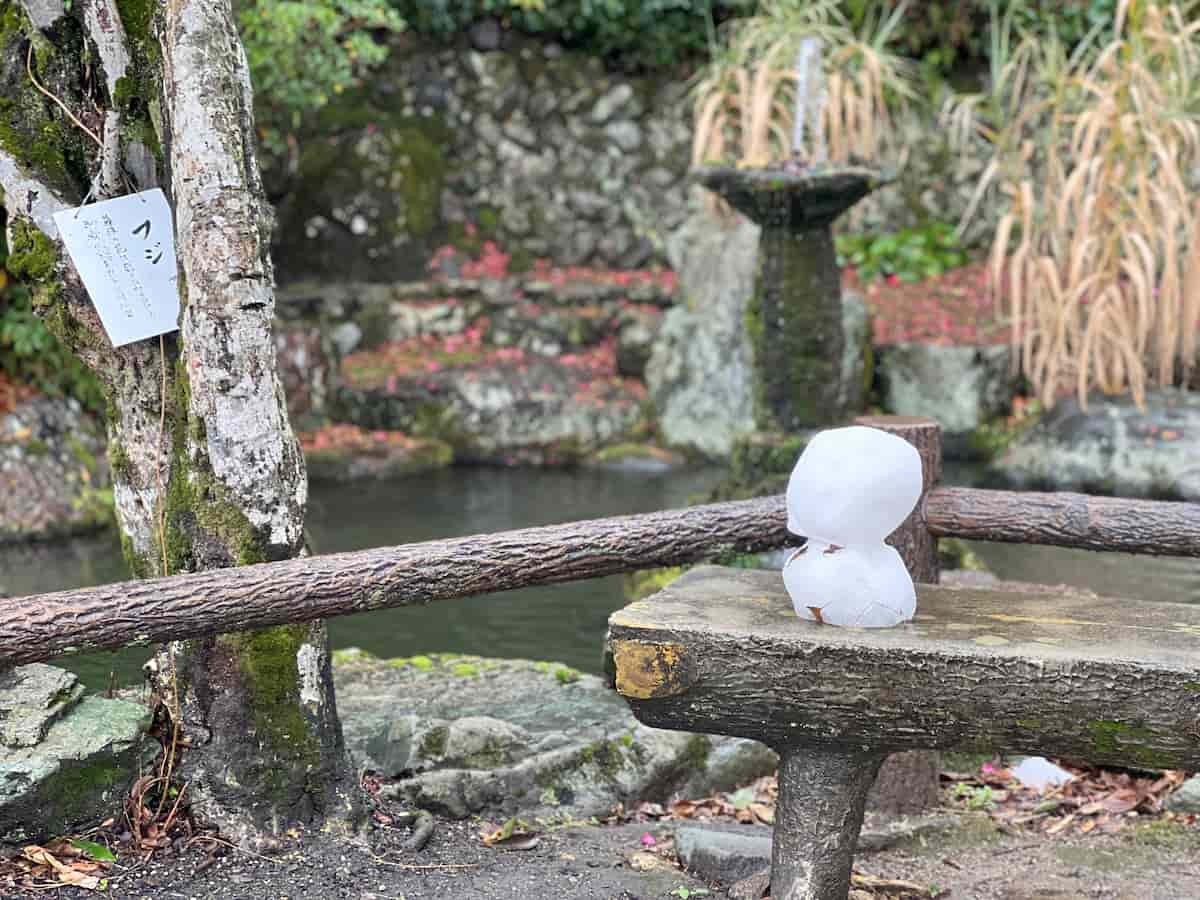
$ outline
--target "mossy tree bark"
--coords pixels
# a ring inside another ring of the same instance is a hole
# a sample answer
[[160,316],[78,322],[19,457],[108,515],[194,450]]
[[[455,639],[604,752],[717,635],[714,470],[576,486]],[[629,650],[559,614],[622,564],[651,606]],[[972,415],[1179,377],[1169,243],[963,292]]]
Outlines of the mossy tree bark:
[[[33,284],[36,306],[60,340],[97,372],[108,397],[108,427],[117,515],[130,568],[140,577],[284,559],[302,554],[306,486],[302,457],[287,419],[271,336],[274,303],[269,244],[270,219],[255,158],[249,77],[228,0],[101,0],[27,0],[0,5],[0,180],[10,228],[10,269]],[[181,774],[198,811],[237,839],[325,819],[351,820],[358,810],[334,702],[326,631],[320,622],[176,645],[160,657],[156,682],[189,739]],[[175,212],[182,330],[165,338],[112,349],[60,240],[52,216],[59,209],[158,185],[166,191]]]

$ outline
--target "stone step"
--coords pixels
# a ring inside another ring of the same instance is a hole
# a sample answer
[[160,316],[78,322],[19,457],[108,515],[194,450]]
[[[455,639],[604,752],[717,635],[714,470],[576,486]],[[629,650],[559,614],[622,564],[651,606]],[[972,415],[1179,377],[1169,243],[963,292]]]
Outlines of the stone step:
[[482,362],[461,368],[387,374],[386,366],[360,370],[352,382],[337,389],[332,405],[333,418],[367,428],[403,431],[416,437],[441,439],[453,447],[456,462],[572,464],[595,450],[625,440],[641,418],[645,390],[641,382],[606,371],[525,354],[515,347],[497,351],[485,350]]

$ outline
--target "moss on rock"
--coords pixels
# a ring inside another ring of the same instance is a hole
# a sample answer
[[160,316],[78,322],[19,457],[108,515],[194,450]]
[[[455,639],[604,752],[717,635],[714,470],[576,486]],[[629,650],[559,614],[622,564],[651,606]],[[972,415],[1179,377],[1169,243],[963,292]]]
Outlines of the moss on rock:
[[987,566],[979,556],[967,546],[966,542],[956,538],[942,538],[938,542],[939,567],[944,570],[959,570],[985,572],[990,571]]
[[[365,280],[390,280],[422,277],[426,260],[449,233],[441,217],[442,192],[450,169],[446,150],[453,145],[453,132],[439,116],[406,115],[382,103],[385,98],[369,86],[345,94],[322,110],[309,134],[301,135],[301,154],[293,183],[283,181],[275,188],[288,191],[289,202],[281,211],[274,248],[278,269],[294,277],[320,276],[333,268],[348,277]],[[283,172],[285,165],[266,166],[266,176],[272,179],[272,168]],[[313,232],[314,222],[339,223]]]

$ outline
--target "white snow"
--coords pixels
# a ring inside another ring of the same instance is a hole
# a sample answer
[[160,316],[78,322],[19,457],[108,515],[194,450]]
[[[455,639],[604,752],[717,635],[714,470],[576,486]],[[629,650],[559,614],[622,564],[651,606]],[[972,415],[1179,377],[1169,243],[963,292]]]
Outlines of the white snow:
[[805,549],[790,557],[783,569],[784,582],[799,617],[836,626],[887,627],[911,620],[916,610],[915,588],[899,553],[883,542],[908,516],[921,496],[922,472],[918,450],[901,438],[875,428],[856,426],[822,431],[809,442],[793,470],[787,489],[788,529],[809,539]]

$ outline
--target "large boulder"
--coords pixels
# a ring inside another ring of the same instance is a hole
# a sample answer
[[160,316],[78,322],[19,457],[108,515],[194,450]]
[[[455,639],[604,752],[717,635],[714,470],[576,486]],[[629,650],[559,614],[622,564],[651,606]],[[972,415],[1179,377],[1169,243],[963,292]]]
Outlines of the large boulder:
[[135,702],[86,696],[73,674],[50,666],[37,664],[12,669],[0,675],[0,844],[34,841],[65,832],[115,812],[132,781],[157,750],[157,744],[144,738],[151,719],[147,707]]
[[645,371],[647,384],[657,412],[660,433],[667,443],[715,458],[728,457],[737,438],[754,430],[752,350],[744,325],[746,305],[752,295],[757,267],[759,227],[740,217],[724,222],[703,209],[696,193],[693,213],[679,229],[667,238],[667,255],[680,280],[681,303],[667,313]]
[[884,387],[884,405],[889,412],[903,416],[928,416],[938,420],[951,443],[962,439],[1006,410],[1011,399],[1013,382],[1010,366],[1010,351],[1006,345],[955,346],[920,343],[900,343],[879,349],[879,368]]
[[[703,208],[697,194],[690,218],[665,241],[668,256],[679,277],[681,301],[665,316],[644,373],[657,414],[660,434],[668,444],[718,459],[728,458],[740,438],[755,430],[753,352],[745,326],[747,306],[753,297],[758,265],[759,227],[741,216],[724,221]],[[843,292],[844,345],[839,402],[851,414],[864,408],[871,330],[868,307],[860,294]]]
[[1100,494],[1200,501],[1200,396],[1172,389],[1148,392],[1144,409],[1139,409],[1130,398],[1091,397],[1086,412],[1075,398],[1064,399],[1036,425],[1023,434],[993,466],[994,471],[1012,487],[1034,489],[1073,490]]
[[609,812],[616,804],[665,799],[675,791],[697,796],[732,787],[774,770],[775,754],[756,742],[651,729],[636,721],[625,703],[598,678],[556,664],[438,655],[383,661],[357,651],[335,653],[335,679],[346,742],[358,764],[394,780],[388,791],[417,806],[458,818],[475,815],[584,818]]
[[102,426],[72,399],[38,395],[0,418],[0,527],[0,544],[69,534],[94,529],[109,521],[112,501],[107,496],[108,467]]

